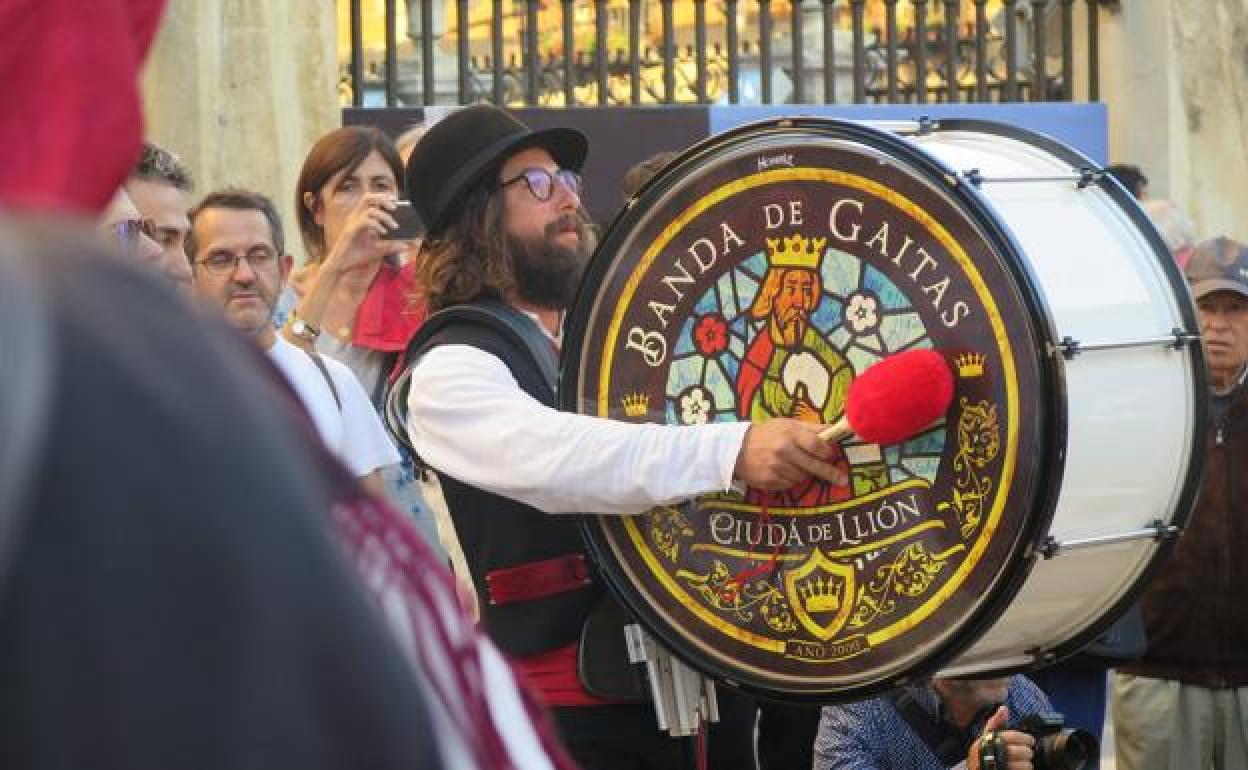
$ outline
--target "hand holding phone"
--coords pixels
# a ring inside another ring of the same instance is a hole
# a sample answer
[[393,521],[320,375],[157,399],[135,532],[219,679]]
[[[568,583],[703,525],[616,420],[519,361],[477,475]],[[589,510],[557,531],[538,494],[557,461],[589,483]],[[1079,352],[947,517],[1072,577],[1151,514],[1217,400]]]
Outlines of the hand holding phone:
[[381,237],[388,240],[412,240],[422,238],[425,234],[426,228],[419,214],[408,200],[398,200],[394,209],[389,212],[399,227],[389,229]]

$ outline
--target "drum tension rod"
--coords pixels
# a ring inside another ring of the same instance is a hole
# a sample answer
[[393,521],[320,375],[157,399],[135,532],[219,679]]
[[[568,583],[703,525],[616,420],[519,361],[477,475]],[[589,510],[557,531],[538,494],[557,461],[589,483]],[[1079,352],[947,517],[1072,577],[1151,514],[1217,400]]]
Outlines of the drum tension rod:
[[1090,168],[1072,169],[1070,174],[1023,176],[986,177],[978,169],[972,169],[961,172],[962,179],[977,188],[986,183],[1025,183],[1048,182],[1074,182],[1077,189],[1083,189],[1095,183],[1103,176],[1104,172]]
[[1069,336],[1065,336],[1057,346],[1065,360],[1071,360],[1080,353],[1163,345],[1178,350],[1200,339],[1198,334],[1175,328],[1168,335],[1116,342],[1083,343]]
[[1180,533],[1179,527],[1166,523],[1159,519],[1154,519],[1147,528],[1114,534],[1076,540],[1059,541],[1050,534],[1038,551],[1046,559],[1052,559],[1062,552],[1100,546],[1117,544],[1134,540],[1149,539],[1160,541],[1176,538]]
[[[915,120],[869,120],[853,121],[876,129],[893,133],[902,136],[911,136],[924,137],[933,133],[939,128],[939,124],[926,115],[921,115]],[[784,126],[783,121],[780,125]]]

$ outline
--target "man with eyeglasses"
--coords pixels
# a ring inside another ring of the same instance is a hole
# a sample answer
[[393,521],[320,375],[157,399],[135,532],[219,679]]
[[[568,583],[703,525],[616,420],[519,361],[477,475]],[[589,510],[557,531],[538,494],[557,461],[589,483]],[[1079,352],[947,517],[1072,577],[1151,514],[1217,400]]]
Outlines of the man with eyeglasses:
[[[416,454],[437,473],[477,596],[484,628],[542,694],[575,758],[587,769],[692,767],[691,746],[660,735],[651,705],[585,685],[604,666],[619,666],[631,674],[623,653],[601,657],[579,641],[589,619],[611,611],[601,583],[589,566],[575,519],[547,515],[578,512],[628,514],[730,487],[736,480],[761,489],[784,489],[813,475],[833,480],[832,448],[818,438],[819,426],[791,420],[692,426],[637,425],[558,411],[553,385],[553,354],[560,342],[562,315],[573,298],[591,247],[581,200],[580,170],[588,150],[586,138],[574,129],[533,130],[497,107],[482,105],[460,109],[433,125],[416,145],[406,169],[406,187],[428,231],[418,271],[432,316],[409,347],[406,386],[393,388],[387,407],[400,416]],[[741,730],[742,748],[710,755],[710,767],[753,767],[752,730]],[[622,622],[605,635],[622,646]]]
[[194,188],[189,170],[175,155],[149,142],[145,142],[140,158],[133,168],[125,185],[125,191],[129,195],[145,224],[147,233],[161,249],[161,266],[165,274],[179,290],[189,294],[191,288],[191,271],[184,245],[190,227],[187,212],[189,208],[188,196]]
[[285,375],[311,415],[325,445],[338,454],[346,466],[374,492],[382,493],[377,470],[400,461],[397,453],[359,381],[346,366],[333,359],[296,347],[277,334],[271,320],[275,305],[291,269],[292,259],[285,251],[282,224],[273,203],[261,194],[239,189],[228,189],[211,193],[189,212],[191,227],[185,242],[194,275],[194,296],[206,305],[223,310],[228,321],[262,347]]

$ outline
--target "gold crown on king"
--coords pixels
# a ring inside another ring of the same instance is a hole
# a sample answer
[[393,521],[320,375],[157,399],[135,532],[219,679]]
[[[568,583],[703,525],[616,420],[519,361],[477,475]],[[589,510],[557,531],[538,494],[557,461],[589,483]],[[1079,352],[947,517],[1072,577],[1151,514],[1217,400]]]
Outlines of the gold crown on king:
[[632,393],[624,395],[621,399],[621,404],[627,417],[643,417],[647,415],[649,408],[649,395],[641,393]]
[[955,357],[954,362],[960,376],[966,378],[977,377],[983,375],[985,368],[986,357],[983,353],[968,352],[959,354]]
[[839,592],[841,580],[836,578],[826,578],[813,577],[798,584],[797,588],[804,607],[808,613],[821,612],[834,612],[840,609],[841,601]]
[[827,240],[826,236],[810,239],[797,234],[784,238],[766,238],[771,266],[779,268],[802,268],[814,270],[818,268]]

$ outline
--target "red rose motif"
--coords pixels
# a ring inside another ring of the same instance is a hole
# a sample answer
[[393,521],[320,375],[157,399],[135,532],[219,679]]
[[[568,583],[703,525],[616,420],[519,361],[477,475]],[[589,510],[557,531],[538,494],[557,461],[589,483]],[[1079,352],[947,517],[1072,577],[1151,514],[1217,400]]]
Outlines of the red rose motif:
[[725,351],[728,346],[728,330],[727,323],[720,314],[711,314],[702,317],[695,326],[693,334],[696,349],[704,356],[715,356]]

